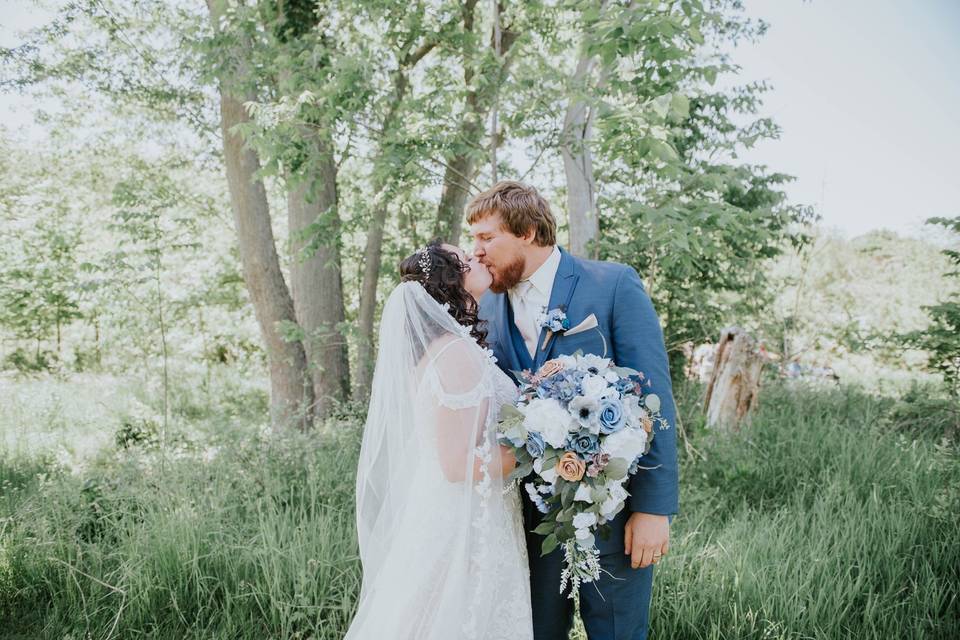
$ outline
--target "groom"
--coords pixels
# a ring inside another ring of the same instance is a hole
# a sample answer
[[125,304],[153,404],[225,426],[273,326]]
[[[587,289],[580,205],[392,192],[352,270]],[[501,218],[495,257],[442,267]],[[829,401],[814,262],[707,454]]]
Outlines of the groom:
[[[596,537],[602,570],[600,581],[583,585],[579,592],[581,614],[589,640],[639,640],[646,639],[654,566],[668,552],[670,517],[678,511],[678,477],[674,403],[661,327],[654,309],[635,269],[622,264],[581,259],[556,246],[556,225],[548,204],[533,187],[514,181],[502,181],[472,199],[465,210],[475,244],[474,255],[487,266],[493,278],[490,290],[480,299],[480,318],[487,321],[487,341],[503,370],[536,370],[548,359],[579,350],[609,357],[618,365],[640,370],[653,385],[645,389],[661,397],[661,413],[671,428],[657,431],[649,452],[641,464],[654,470],[639,470],[626,485],[630,496],[622,512],[609,524],[610,538]],[[574,614],[574,602],[559,591],[563,557],[560,548],[541,558],[541,536],[531,533],[539,523],[539,512],[521,490],[530,570],[534,640],[567,640]],[[556,334],[543,349],[546,333],[535,321],[542,309],[563,309],[572,328],[593,313],[598,321],[597,329],[570,335]]]

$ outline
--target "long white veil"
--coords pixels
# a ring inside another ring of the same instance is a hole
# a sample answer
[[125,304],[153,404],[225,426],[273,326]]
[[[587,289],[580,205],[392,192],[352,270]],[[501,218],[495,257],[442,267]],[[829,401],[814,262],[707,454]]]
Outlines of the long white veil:
[[500,612],[494,610],[498,576],[513,569],[495,566],[499,556],[511,557],[495,547],[509,543],[496,535],[508,530],[509,510],[504,508],[500,447],[496,444],[494,423],[498,408],[492,366],[487,354],[468,333],[418,282],[403,282],[390,293],[382,315],[378,353],[357,473],[357,528],[363,580],[358,608],[345,640],[445,640],[494,637],[490,630]]

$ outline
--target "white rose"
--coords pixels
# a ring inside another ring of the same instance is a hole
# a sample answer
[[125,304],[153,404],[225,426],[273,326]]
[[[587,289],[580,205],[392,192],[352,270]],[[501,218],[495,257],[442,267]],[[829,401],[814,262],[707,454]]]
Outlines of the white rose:
[[618,374],[613,371],[608,369],[603,375],[604,379],[609,383],[613,383],[617,382],[620,378],[619,378]]
[[612,481],[608,481],[605,487],[608,493],[607,499],[601,505],[601,514],[606,517],[612,519],[620,510],[629,494],[620,482]]
[[595,513],[589,512],[585,513],[579,513],[574,516],[572,523],[575,529],[586,529],[596,524],[597,522],[597,517]]
[[608,480],[604,487],[606,490],[609,498],[613,498],[617,500],[625,500],[629,495],[622,482],[613,480]]
[[528,431],[538,431],[543,437],[545,442],[555,449],[563,448],[568,432],[572,417],[569,413],[557,400],[550,398],[543,399],[536,398],[522,409],[524,416],[524,425]]
[[574,532],[579,546],[584,549],[588,549],[594,546],[595,542],[595,538],[589,529],[579,529]]
[[623,508],[623,501],[607,500],[601,506],[601,512],[606,518],[613,519],[618,512]]
[[542,469],[543,459],[541,458],[536,458],[533,463],[533,470],[546,482],[552,484],[554,483],[557,477],[557,473],[554,466],[547,469]]
[[581,484],[578,488],[574,496],[574,501],[581,501],[589,503],[593,503],[592,494],[590,487],[586,484]]
[[634,428],[640,428],[641,419],[648,414],[640,405],[640,400],[638,396],[629,395],[623,398],[622,402],[624,409],[624,413],[628,426]]
[[647,435],[642,429],[636,429],[626,428],[607,436],[603,442],[601,448],[604,453],[608,453],[612,457],[623,458],[631,462],[636,458],[645,450]]
[[577,364],[577,360],[574,356],[566,355],[558,355],[555,359],[563,365],[564,369],[572,369],[576,368]]
[[585,371],[592,367],[594,367],[600,371],[607,369],[611,361],[610,358],[605,358],[590,353],[582,355],[577,364],[578,368]]
[[604,395],[608,387],[606,380],[601,376],[592,374],[588,374],[581,380],[581,387],[583,391],[583,395],[589,398],[599,398]]

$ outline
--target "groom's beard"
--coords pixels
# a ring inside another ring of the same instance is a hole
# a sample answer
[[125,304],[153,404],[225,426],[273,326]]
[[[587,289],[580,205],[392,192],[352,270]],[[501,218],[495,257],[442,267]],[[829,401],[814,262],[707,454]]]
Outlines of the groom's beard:
[[495,293],[504,293],[518,284],[522,278],[525,267],[525,259],[523,255],[518,255],[514,260],[503,267],[495,267],[495,271],[490,272],[493,278],[489,289]]

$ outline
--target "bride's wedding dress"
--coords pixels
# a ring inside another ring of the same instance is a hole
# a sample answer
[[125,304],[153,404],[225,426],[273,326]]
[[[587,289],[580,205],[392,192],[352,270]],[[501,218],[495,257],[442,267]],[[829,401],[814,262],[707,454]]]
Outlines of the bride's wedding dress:
[[363,581],[357,611],[344,640],[529,640],[533,638],[527,558],[518,488],[506,490],[495,432],[500,406],[515,401],[517,390],[511,379],[497,367],[491,352],[479,346],[464,328],[416,282],[404,282],[391,293],[381,320],[380,345],[357,475],[357,522]]

